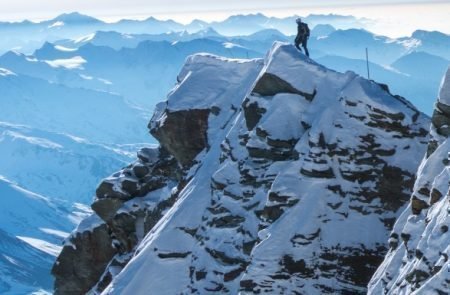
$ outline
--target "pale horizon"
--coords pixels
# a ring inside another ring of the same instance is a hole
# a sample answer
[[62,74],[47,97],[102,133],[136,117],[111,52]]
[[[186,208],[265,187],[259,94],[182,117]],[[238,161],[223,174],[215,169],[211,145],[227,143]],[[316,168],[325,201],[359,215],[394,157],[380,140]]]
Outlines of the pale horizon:
[[[450,10],[450,1],[397,1],[393,4],[382,1],[378,4],[368,1],[357,2],[362,4],[351,4],[353,1],[346,1],[346,4],[339,4],[332,0],[313,4],[307,1],[303,4],[289,7],[289,1],[281,1],[276,7],[263,1],[258,9],[252,8],[248,5],[242,5],[235,9],[232,4],[227,10],[223,7],[211,5],[210,8],[206,7],[202,8],[198,5],[202,0],[195,1],[191,8],[181,7],[172,9],[169,13],[167,7],[157,6],[150,9],[148,4],[143,7],[131,5],[124,7],[118,6],[104,10],[94,5],[90,6],[83,6],[84,0],[79,4],[62,7],[55,4],[48,6],[48,10],[36,9],[32,11],[28,11],[22,6],[20,11],[14,9],[14,5],[4,3],[0,0],[0,21],[17,22],[25,20],[40,21],[51,19],[63,13],[77,12],[91,16],[107,22],[113,22],[122,19],[133,19],[140,20],[152,17],[162,20],[171,19],[186,25],[193,20],[197,19],[209,22],[214,21],[221,21],[233,15],[261,13],[270,17],[286,17],[296,15],[306,16],[310,14],[325,14],[350,15],[360,18],[366,18],[372,20],[367,25],[367,29],[377,34],[393,37],[410,36],[412,32],[419,29],[431,31],[439,31],[450,35],[450,20],[447,15]],[[134,0],[129,2],[139,4],[142,0]],[[100,4],[107,0],[100,0],[95,3]],[[52,0],[40,1],[43,2],[55,2]],[[15,0],[20,3],[25,0]],[[161,0],[152,0],[156,3]],[[255,3],[253,7],[258,7]]]

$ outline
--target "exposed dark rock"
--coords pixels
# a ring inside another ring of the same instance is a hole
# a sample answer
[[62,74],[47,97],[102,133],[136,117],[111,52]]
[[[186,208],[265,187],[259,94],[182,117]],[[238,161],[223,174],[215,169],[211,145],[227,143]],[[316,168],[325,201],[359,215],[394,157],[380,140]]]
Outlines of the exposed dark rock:
[[150,171],[148,167],[144,165],[139,164],[134,166],[133,167],[133,171],[136,177],[139,178],[144,178]]
[[122,192],[120,192],[114,189],[114,184],[109,182],[106,180],[101,182],[96,191],[96,194],[97,198],[115,198],[125,200],[129,200],[130,196]]
[[[113,278],[113,273],[108,269],[102,276],[99,281],[97,285],[94,287],[96,292],[101,293],[111,282]],[[122,259],[113,258],[110,264],[109,263],[110,268],[114,268],[114,270],[123,269],[126,265],[131,259],[132,258],[129,254],[128,256],[124,256],[120,257]]]
[[174,253],[158,253],[158,257],[162,259],[177,258],[185,258],[192,253],[190,252],[177,253],[173,252]]
[[242,274],[245,269],[244,267],[240,267],[236,269],[235,269],[224,274],[224,281],[227,282],[231,281],[237,278]]
[[250,280],[241,280],[240,282],[240,286],[243,291],[253,291],[253,290],[257,285],[254,281]]
[[95,200],[93,204],[91,206],[94,211],[99,216],[104,220],[106,221],[110,221],[114,216],[119,208],[121,207],[124,202],[120,199],[114,198],[102,198],[104,199],[99,199]]
[[438,147],[438,142],[434,140],[430,140],[428,144],[426,156],[428,158]]
[[418,215],[416,214],[420,214],[422,210],[429,207],[427,203],[424,201],[420,199],[419,199],[415,196],[413,196],[411,200],[411,205],[412,213]]
[[241,216],[225,215],[225,216],[217,218],[214,218],[211,223],[211,227],[212,226],[220,228],[233,228],[238,226],[243,222],[246,220],[242,217]]
[[258,103],[254,101],[252,102],[247,98],[246,98],[243,103],[243,109],[246,122],[246,127],[247,125],[248,130],[253,130],[253,129],[259,122],[262,116],[266,111],[264,108],[259,107]]
[[247,264],[240,258],[235,258],[227,256],[224,252],[218,251],[213,249],[205,248],[206,252],[207,252],[215,259],[220,263],[224,264],[225,265],[232,265]]
[[195,277],[197,281],[202,280],[205,278],[206,278],[207,272],[203,271],[196,271],[195,273]]
[[432,116],[432,123],[436,129],[437,133],[441,135],[446,137],[450,136],[450,106],[448,106],[439,102],[437,102],[435,106],[435,109]]
[[310,94],[299,90],[294,87],[288,82],[275,75],[271,73],[264,73],[262,77],[258,81],[254,87],[253,92],[258,94],[262,96],[273,96],[280,93],[288,93],[295,94],[303,96],[307,101],[312,101],[317,93],[315,89],[314,92]]
[[438,190],[434,188],[433,188],[430,194],[430,205],[432,205],[434,204],[442,198],[442,193]]
[[55,290],[54,294],[84,294],[88,291],[96,284],[103,272],[106,266],[116,253],[116,249],[112,245],[112,240],[109,234],[109,230],[107,224],[102,224],[90,230],[88,230],[70,237],[70,244],[66,244],[63,248],[52,269],[52,274],[55,278]]
[[142,149],[138,151],[137,155],[138,159],[144,163],[151,163],[159,159],[159,156],[160,150],[158,150],[150,148],[142,148]]
[[[56,290],[65,290],[61,294],[83,294],[95,286],[95,290],[100,293],[114,277],[117,271],[117,267],[123,268],[128,262],[138,242],[143,236],[138,237],[136,230],[138,222],[142,228],[142,234],[146,234],[157,222],[162,217],[162,212],[172,205],[177,197],[177,192],[161,201],[149,210],[145,208],[136,208],[131,212],[127,210],[117,213],[119,209],[123,207],[124,203],[134,198],[142,196],[167,184],[168,181],[178,181],[180,173],[176,160],[163,150],[149,149],[144,149],[138,152],[138,161],[116,173],[100,184],[97,190],[97,197],[91,207],[105,223],[93,230],[75,234],[71,239],[71,243],[75,245],[76,249],[66,245],[58,258],[58,263],[54,265],[56,281],[55,286]],[[80,260],[77,264],[73,262],[75,256],[80,256]],[[133,176],[142,177],[143,185]],[[86,267],[92,267],[92,271],[84,272]],[[179,182],[179,189],[182,189],[184,182]],[[98,252],[105,251],[104,256]],[[68,275],[67,271],[73,273]],[[71,287],[73,291],[68,291]]]
[[294,260],[292,256],[286,255],[282,259],[281,263],[283,270],[284,271],[290,274],[295,274],[304,277],[312,277],[314,274],[314,269],[307,266],[305,261],[302,259],[298,260]]
[[[353,248],[340,248],[324,249],[323,254],[320,255],[321,262],[318,268],[321,270],[321,275],[329,278],[333,277],[343,282],[353,282],[360,286],[366,286],[375,270],[381,262],[387,250],[384,246],[379,246],[377,249],[373,250]],[[355,289],[346,290],[346,288],[351,288],[351,286],[340,285],[338,290],[335,289],[332,293],[345,294],[365,294],[365,292],[356,292]]]
[[124,179],[121,183],[121,189],[129,194],[129,195],[134,196],[138,194],[139,190],[139,185],[137,181],[137,180],[132,179],[128,178],[129,179]]
[[221,110],[220,108],[216,106],[212,106],[211,109],[211,113],[216,116],[218,116],[220,114]]
[[200,110],[191,109],[193,110],[169,112],[171,111],[165,111],[166,118],[158,123],[155,127],[149,126],[151,134],[157,139],[163,147],[167,150],[184,166],[188,166],[192,164],[192,162],[199,152],[208,147],[207,132],[210,109]]
[[321,171],[313,169],[309,170],[302,168],[300,171],[300,173],[306,176],[314,178],[334,178],[335,176],[333,170],[330,168]]
[[275,205],[273,206],[267,206],[261,211],[256,212],[259,217],[264,220],[269,220],[267,221],[273,222],[279,218],[284,212],[283,207],[282,205]]

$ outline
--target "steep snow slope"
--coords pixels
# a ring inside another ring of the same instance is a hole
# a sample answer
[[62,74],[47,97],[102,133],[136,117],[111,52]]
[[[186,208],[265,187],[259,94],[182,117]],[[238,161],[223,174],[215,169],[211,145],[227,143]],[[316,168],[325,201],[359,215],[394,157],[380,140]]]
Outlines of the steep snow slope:
[[54,257],[33,247],[21,240],[7,233],[0,228],[0,293],[5,294],[28,294],[40,290],[51,290],[53,280],[48,274],[49,269],[54,261]]
[[[115,145],[107,146],[90,143],[86,140],[68,135],[49,132],[29,127],[0,122],[0,174],[6,178],[0,178],[0,294],[26,294],[39,289],[51,290],[53,282],[50,275],[51,267],[61,248],[62,241],[79,221],[86,216],[89,208],[85,206],[92,201],[97,183],[112,171],[121,168],[134,157],[138,145],[124,146]],[[6,179],[12,180],[21,186],[12,183]]]
[[45,80],[14,73],[0,68],[0,120],[12,123],[32,126],[36,128],[55,132],[64,133],[98,142],[121,144],[145,142],[148,137],[145,130],[141,126],[146,120],[139,110],[134,109],[124,101],[122,97],[108,93],[78,88],[70,88],[64,85],[51,83]]
[[389,239],[390,249],[383,263],[376,272],[369,285],[369,294],[448,294],[450,287],[450,263],[448,259],[450,252],[450,236],[448,230],[450,225],[449,210],[449,185],[450,175],[449,171],[450,131],[450,67],[443,79],[438,101],[432,118],[431,137],[427,153],[418,170],[410,205],[406,208],[396,223]]
[[41,289],[51,290],[53,280],[47,275],[55,258],[61,249],[61,243],[72,227],[77,218],[71,222],[71,213],[52,203],[49,199],[26,190],[12,183],[0,176],[0,294],[24,294]]
[[0,122],[0,174],[14,181],[29,190],[51,198],[65,201],[67,208],[71,208],[73,203],[89,204],[92,200],[95,185],[112,171],[122,167],[135,156],[133,149],[138,149],[140,145],[127,146],[113,145],[107,146],[90,143],[86,140],[68,135],[60,134],[8,123]]
[[[97,214],[83,222],[89,225],[74,230],[52,270],[56,278],[55,293],[101,291],[106,287],[103,294],[150,294],[156,291],[162,294],[207,294],[247,292],[268,292],[274,294],[305,292],[309,294],[338,293],[364,293],[368,281],[386,252],[388,233],[410,194],[419,159],[426,147],[428,119],[403,98],[391,95],[381,87],[350,72],[343,74],[329,70],[302,55],[291,45],[276,43],[264,61],[231,60],[207,55],[196,55],[188,59],[178,77],[178,83],[169,94],[167,101],[159,104],[149,125],[151,131],[161,144],[160,149],[142,150],[136,162],[106,179],[98,186],[95,203],[91,206]],[[88,272],[87,276],[75,275]],[[174,160],[183,166],[174,165]]]

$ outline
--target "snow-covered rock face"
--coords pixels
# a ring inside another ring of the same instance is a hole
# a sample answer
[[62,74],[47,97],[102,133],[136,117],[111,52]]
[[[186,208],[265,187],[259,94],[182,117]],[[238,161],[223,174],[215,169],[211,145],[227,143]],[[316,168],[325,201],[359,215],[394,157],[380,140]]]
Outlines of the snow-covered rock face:
[[450,105],[450,68],[449,68],[442,82],[442,83],[439,94],[439,102],[448,106]]
[[[76,278],[86,292],[89,288],[109,294],[152,294],[156,290],[162,294],[264,292],[275,294],[289,294],[301,289],[310,294],[337,293],[364,293],[368,282],[387,250],[387,239],[395,219],[404,207],[411,193],[415,172],[428,142],[429,119],[402,98],[391,95],[383,87],[351,73],[341,74],[327,69],[306,58],[290,45],[276,43],[264,60],[232,60],[206,55],[196,55],[188,59],[178,78],[178,83],[164,103],[159,104],[149,125],[151,132],[160,140],[161,148],[107,179],[100,186],[92,209],[103,219],[100,223],[78,229],[70,237],[55,265],[64,272],[56,272],[56,294],[69,293],[73,273],[81,273],[68,263],[65,249],[75,248],[80,253],[79,260],[94,261],[97,251],[86,251],[101,235],[77,244],[77,237],[87,231],[95,236],[95,228],[104,227],[109,231],[114,249],[109,262],[102,261],[103,275],[98,270],[94,276]],[[142,165],[148,169],[139,176],[135,168]]]
[[450,165],[449,155],[450,147],[449,135],[450,113],[450,67],[442,82],[438,101],[435,106],[430,133],[431,137],[427,155],[422,162],[418,170],[410,205],[405,210],[396,223],[389,239],[391,249],[369,284],[369,293],[374,294],[448,294],[450,287],[450,263],[448,259],[450,252],[450,236],[448,232],[450,221],[449,213]]

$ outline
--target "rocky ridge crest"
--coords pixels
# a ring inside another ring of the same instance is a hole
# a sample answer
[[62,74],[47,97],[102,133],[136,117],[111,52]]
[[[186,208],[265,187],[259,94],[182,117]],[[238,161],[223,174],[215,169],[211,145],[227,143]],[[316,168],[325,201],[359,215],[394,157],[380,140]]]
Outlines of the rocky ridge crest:
[[331,71],[298,53],[292,45],[276,43],[264,60],[231,60],[203,54],[189,57],[178,78],[178,83],[165,102],[159,104],[149,125],[150,131],[161,143],[157,148],[141,150],[137,161],[101,183],[92,207],[96,213],[76,230],[67,241],[53,269],[56,294],[88,292],[111,294],[148,294],[155,290],[171,294],[202,294],[209,293],[266,292],[282,294],[307,290],[309,295],[339,292],[365,293],[368,281],[388,250],[387,240],[391,227],[411,195],[418,162],[428,143],[428,119],[404,99],[389,93],[388,89],[349,72],[344,74]]

